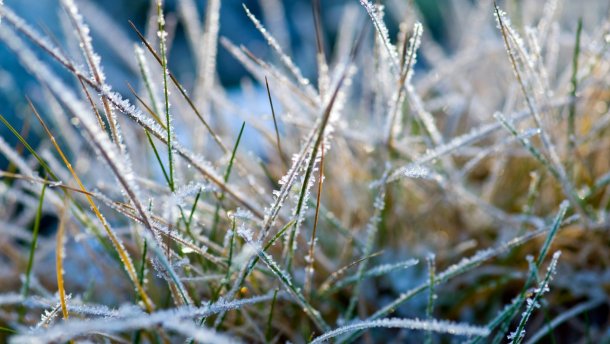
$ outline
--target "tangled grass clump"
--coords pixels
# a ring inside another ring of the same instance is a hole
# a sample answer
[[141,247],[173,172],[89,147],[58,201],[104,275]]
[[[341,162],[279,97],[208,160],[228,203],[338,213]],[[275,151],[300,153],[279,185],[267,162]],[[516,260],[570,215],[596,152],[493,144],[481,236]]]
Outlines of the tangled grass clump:
[[[0,40],[38,82],[36,88],[13,106],[26,124],[23,129],[0,113],[0,119],[10,136],[0,137],[0,154],[10,162],[0,173],[0,338],[13,343],[72,342],[340,342],[358,341],[431,343],[464,340],[470,343],[601,342],[610,340],[609,323],[610,261],[609,240],[610,152],[610,9],[604,0],[580,4],[567,1],[447,2],[441,10],[447,38],[442,44],[427,32],[421,12],[409,2],[360,0],[335,5],[342,18],[330,24],[319,0],[312,0],[309,58],[315,62],[316,71],[302,70],[288,53],[290,46],[281,0],[260,0],[264,22],[244,5],[245,14],[266,41],[272,57],[265,59],[219,34],[221,0],[208,0],[201,15],[194,0],[177,0],[176,16],[192,54],[194,76],[173,72],[175,21],[167,20],[163,0],[151,1],[147,27],[118,24],[89,0],[60,0],[65,38],[41,33],[0,1]],[[241,93],[268,103],[266,111],[238,103],[219,82],[218,47],[229,52],[250,74]],[[117,92],[107,80],[91,31],[113,46],[117,60],[126,66],[129,94]],[[329,42],[329,25],[336,31]]]

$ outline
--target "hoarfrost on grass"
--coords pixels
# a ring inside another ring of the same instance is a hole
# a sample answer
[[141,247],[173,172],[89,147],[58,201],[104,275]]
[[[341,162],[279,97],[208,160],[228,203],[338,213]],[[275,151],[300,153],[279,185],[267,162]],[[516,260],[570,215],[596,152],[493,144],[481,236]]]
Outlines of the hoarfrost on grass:
[[341,327],[326,333],[314,339],[311,343],[314,344],[327,342],[330,339],[340,335],[362,330],[373,328],[399,328],[413,330],[431,331],[459,336],[486,336],[490,333],[486,328],[474,326],[468,324],[451,322],[442,320],[426,320],[412,319],[390,318],[368,321],[362,321]]

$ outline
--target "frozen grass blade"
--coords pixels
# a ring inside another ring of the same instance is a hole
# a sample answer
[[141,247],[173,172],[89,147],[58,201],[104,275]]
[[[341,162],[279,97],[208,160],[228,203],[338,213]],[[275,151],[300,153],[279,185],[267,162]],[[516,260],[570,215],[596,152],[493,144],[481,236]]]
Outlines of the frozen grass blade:
[[557,175],[560,181],[566,195],[570,200],[582,216],[584,220],[588,218],[590,214],[586,212],[581,199],[575,193],[572,182],[569,180],[565,170],[558,157],[558,155],[551,141],[547,132],[543,126],[541,117],[534,99],[527,90],[525,82],[520,73],[517,61],[509,40],[509,31],[505,23],[505,13],[499,9],[494,1],[495,14],[504,42],[505,47],[513,70],[529,110],[537,126],[540,130],[541,139],[544,146],[550,156],[550,162],[557,171]]
[[396,48],[390,41],[389,32],[382,18],[383,10],[383,6],[374,4],[368,0],[360,0],[361,5],[364,7],[371,19],[382,43],[386,50],[390,59],[391,65],[395,72],[397,72],[400,70],[398,54]]
[[329,122],[334,105],[345,81],[348,76],[348,72],[349,68],[346,68],[340,78],[327,106],[326,107],[320,121],[317,131],[317,136],[313,144],[308,163],[303,178],[303,183],[300,192],[299,198],[294,213],[295,218],[297,219],[294,226],[290,232],[289,235],[286,246],[287,251],[286,258],[286,268],[289,273],[292,269],[292,262],[296,243],[295,239],[298,232],[298,228],[302,220],[302,216],[301,212],[305,203],[307,194],[310,186],[310,178],[316,165],[320,148],[325,137],[325,130]]
[[293,76],[297,81],[301,87],[305,89],[308,93],[311,96],[315,95],[315,91],[311,87],[310,81],[303,76],[301,71],[294,63],[290,57],[286,55],[274,37],[265,29],[257,18],[253,15],[245,4],[242,4],[245,12],[248,17],[253,23],[258,31],[263,35],[267,42],[270,47],[275,51],[286,68]]
[[589,311],[594,308],[605,302],[600,299],[595,299],[593,300],[587,301],[579,304],[572,308],[560,314],[555,318],[546,326],[542,328],[536,333],[530,337],[526,344],[534,344],[538,342],[546,335],[553,331],[556,327],[565,322],[573,318],[581,313]]
[[[320,331],[328,331],[331,329],[322,318],[318,310],[317,310],[308,302],[300,291],[300,289],[295,286],[287,273],[281,270],[275,261],[259,247],[252,247],[260,258],[274,274],[285,287],[295,300],[316,326]],[[252,242],[247,242],[251,245],[257,245]]]
[[204,110],[208,110],[211,99],[210,95],[215,83],[218,39],[220,24],[220,16],[221,0],[208,0],[206,8],[206,14],[202,39],[200,46],[199,59],[200,63],[198,67],[198,80],[196,80],[196,86],[195,93],[199,102],[203,104]]
[[271,94],[268,82],[267,77],[265,77],[265,83],[268,97],[272,114],[273,121],[276,138],[276,142],[279,154],[281,159],[283,160],[284,155],[282,151],[279,132],[276,115],[275,112],[273,105],[273,100],[272,102]]
[[169,97],[168,84],[168,75],[166,43],[167,43],[167,33],[165,30],[165,20],[164,18],[162,0],[157,0],[158,32],[161,62],[163,77],[164,110],[166,123],[168,162],[169,166],[168,171],[169,183],[169,187],[172,192],[175,192],[174,173],[173,150],[172,144],[173,140],[172,133],[172,125],[171,121]]
[[[566,214],[569,204],[566,200],[560,206],[559,210],[551,226],[548,234],[541,248],[537,260],[531,265],[535,268],[530,271],[520,294],[514,299],[512,303],[499,313],[487,326],[490,331],[495,330],[498,326],[502,326],[494,341],[497,342],[503,339],[508,326],[516,314],[521,305],[525,301],[527,290],[536,278],[536,273],[540,268],[553,241],[559,229]],[[474,343],[479,343],[483,338],[478,338],[471,342]]]
[[[318,293],[321,295],[334,292],[347,286],[355,283],[360,280],[368,278],[372,278],[390,274],[390,273],[411,267],[417,264],[418,260],[414,259],[410,259],[402,262],[391,264],[383,264],[373,267],[366,271],[360,276],[356,274],[340,279],[336,279],[338,278],[333,276],[345,268],[343,268],[333,273],[320,287]],[[356,265],[366,259],[370,259],[371,255],[360,259],[357,261],[347,266],[348,267]],[[378,253],[371,256],[376,256],[381,253]]]
[[[543,228],[515,238],[500,246],[479,251],[469,257],[464,258],[459,262],[449,267],[436,275],[435,281],[436,285],[443,283],[455,277],[463,274],[479,266],[484,262],[525,243],[548,232],[547,238],[543,247],[548,248],[550,244],[549,238],[553,238],[562,224],[563,218],[567,209],[567,204],[564,202],[553,224],[548,228]],[[427,282],[418,286],[403,293],[396,299],[374,313],[366,320],[376,320],[394,312],[398,307],[415,296],[429,288],[430,284]],[[491,332],[499,323],[499,321],[494,321],[487,326]],[[347,342],[351,341],[356,336],[352,335],[345,340]],[[571,218],[570,221],[575,221]]]
[[341,327],[326,333],[314,339],[310,344],[324,343],[330,339],[341,335],[356,332],[360,332],[367,329],[376,328],[398,328],[412,330],[416,330],[431,331],[441,333],[447,333],[452,335],[467,336],[486,336],[490,333],[485,327],[477,327],[466,324],[450,322],[451,321],[433,320],[403,319],[399,318],[386,318],[374,320],[357,322],[352,324]]
[[153,307],[152,303],[145,291],[137,276],[134,266],[128,252],[125,249],[121,241],[115,234],[108,224],[90,195],[87,191],[81,180],[78,176],[54,137],[34,106],[30,102],[30,106],[52,143],[55,148],[74,179],[85,196],[94,213],[104,228],[114,247],[117,252],[126,271],[132,282],[135,286],[137,292],[140,296],[146,308],[149,312],[152,311]]
[[316,242],[316,235],[318,224],[322,190],[323,183],[324,177],[324,147],[322,143],[318,183],[318,187],[316,201],[316,206],[315,211],[313,228],[309,248],[309,252],[306,258],[307,263],[307,267],[305,269],[305,294],[310,296],[311,289],[313,282],[314,266],[315,258],[314,253]]
[[[62,0],[62,3],[66,10],[79,38],[81,47],[91,73],[96,83],[106,88],[105,77],[101,71],[100,62],[100,58],[94,51],[91,42],[91,38],[89,34],[89,28],[84,24],[83,19],[76,6],[73,0]],[[113,112],[107,99],[102,96],[102,101],[104,108],[106,119],[109,124],[113,139],[119,151],[123,151],[121,138],[115,114]]]
[[132,330],[150,328],[159,326],[163,327],[167,324],[171,324],[167,328],[171,328],[174,323],[179,320],[186,322],[188,318],[196,316],[207,316],[228,310],[235,309],[258,303],[270,301],[273,297],[273,293],[247,298],[238,301],[207,305],[198,308],[187,306],[169,310],[162,310],[149,314],[141,312],[125,312],[124,316],[120,316],[115,318],[108,318],[104,317],[100,318],[87,320],[72,318],[68,321],[54,326],[47,329],[37,329],[31,332],[23,333],[11,338],[9,344],[41,342],[44,343],[66,341],[76,337],[91,333],[119,333]]
[[[158,114],[161,113],[161,108],[154,90],[156,86],[153,82],[148,65],[145,58],[143,49],[137,45],[135,45],[134,50],[138,65],[141,77],[149,97],[150,103],[153,111],[150,112],[158,123],[163,126],[164,125]],[[131,92],[135,95],[136,92]],[[145,103],[142,100],[141,103]]]
[[[184,87],[180,84],[178,80],[168,68],[167,71],[167,75],[179,91],[182,96],[187,102],[190,107],[218,145],[225,153],[229,151],[228,150],[218,135],[214,131],[197,108],[192,100],[188,95]],[[163,60],[144,36],[130,20],[129,23],[134,31],[147,49],[153,56],[159,65],[163,66]]]
[[549,292],[549,284],[555,272],[556,267],[561,251],[558,251],[554,253],[546,274],[543,280],[539,284],[538,288],[535,289],[533,298],[529,298],[526,300],[527,306],[517,327],[516,331],[512,332],[508,337],[512,344],[520,344],[523,340],[525,336],[525,326],[531,315],[535,309],[540,307],[538,302],[544,293]]
[[394,133],[397,129],[398,113],[402,111],[402,105],[404,101],[404,87],[405,83],[409,87],[413,73],[413,67],[416,62],[416,52],[419,47],[423,30],[421,23],[418,22],[414,24],[412,37],[409,40],[409,47],[407,51],[407,40],[405,40],[403,58],[404,62],[401,63],[400,76],[398,82],[398,89],[390,108],[390,115],[388,119],[386,139],[386,144],[390,147],[393,145]]
[[[226,300],[230,300],[234,298],[237,293],[241,288],[246,279],[254,269],[256,265],[260,259],[258,255],[254,255],[241,269],[237,278],[228,292],[223,298]],[[293,226],[295,220],[293,219],[286,224],[271,240],[263,247],[262,252],[266,252],[280,237],[284,235],[287,230]],[[214,327],[218,329],[224,320],[225,312],[222,312],[219,316],[215,322]]]
[[[260,0],[264,23],[246,9],[242,16],[261,32],[266,49],[240,37],[235,45],[225,38],[219,40],[249,74],[238,91],[221,84],[231,66],[217,71],[219,27],[233,18],[220,19],[235,5],[216,0],[206,2],[147,0],[146,32],[127,37],[118,14],[112,18],[88,0],[59,0],[61,37],[55,37],[57,26],[39,29],[1,5],[0,39],[36,82],[23,83],[17,69],[0,69],[0,96],[9,106],[3,128],[18,139],[0,138],[0,153],[11,165],[0,172],[1,276],[22,276],[0,297],[0,322],[18,334],[1,333],[16,342],[110,341],[119,343],[228,342],[269,342],[352,341],[370,328],[390,326],[370,332],[370,339],[383,341],[388,334],[428,343],[445,340],[501,343],[511,331],[516,341],[541,340],[550,331],[569,329],[569,340],[586,337],[592,342],[603,340],[604,301],[570,310],[585,300],[599,300],[610,277],[601,257],[610,201],[610,174],[604,157],[610,143],[604,135],[609,126],[607,82],[610,25],[601,0],[559,11],[559,0],[511,6],[518,28],[493,3],[471,2],[433,8],[443,29],[440,41],[428,10],[400,1],[310,2],[310,7],[284,7],[279,0]],[[9,291],[12,286],[23,290],[30,243],[43,185],[45,189],[37,247],[26,299]],[[562,250],[562,271],[553,282],[562,292],[542,294],[550,252]],[[40,109],[42,131],[20,112],[25,84]],[[434,318],[482,325],[477,335],[450,339],[449,323]],[[253,125],[255,135],[225,147],[235,120]],[[58,273],[58,294],[35,274],[50,263]],[[114,92],[108,80],[125,80],[131,94]],[[413,255],[434,255],[437,259],[415,269]],[[46,223],[57,218],[66,228],[47,236]],[[400,180],[380,203],[370,204],[389,183]],[[540,254],[528,259],[530,269],[522,271],[523,255],[537,249]],[[188,46],[172,48],[173,37],[186,37]],[[80,276],[95,273],[94,281],[83,286]],[[86,262],[85,273],[75,276],[73,268]],[[502,299],[514,295],[508,304],[481,301]],[[544,296],[544,314],[533,313]],[[496,19],[497,35],[486,34]],[[102,63],[95,50],[109,54]],[[117,121],[115,134],[107,109]],[[91,37],[102,39],[94,51]]]

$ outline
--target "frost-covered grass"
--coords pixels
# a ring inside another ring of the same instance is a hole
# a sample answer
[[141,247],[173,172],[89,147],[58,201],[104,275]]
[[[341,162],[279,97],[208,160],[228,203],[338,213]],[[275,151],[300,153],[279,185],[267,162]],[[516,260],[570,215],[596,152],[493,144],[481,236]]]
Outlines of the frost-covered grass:
[[[0,115],[0,120],[13,138],[0,137],[0,152],[10,163],[0,174],[0,339],[15,343],[78,342],[157,343],[182,342],[373,342],[566,343],[610,341],[607,293],[610,285],[609,217],[610,195],[610,14],[607,2],[532,1],[450,1],[440,6],[446,33],[442,45],[432,37],[419,10],[406,1],[351,1],[333,6],[333,16],[313,0],[304,39],[313,43],[307,53],[316,70],[302,69],[293,55],[281,0],[260,0],[261,17],[244,5],[244,14],[268,44],[270,56],[264,58],[219,35],[221,0],[207,0],[201,14],[194,0],[178,0],[175,13],[169,13],[161,0],[151,1],[147,26],[114,22],[101,7],[85,0],[60,0],[62,39],[23,19],[0,1],[0,40],[38,82],[16,107],[25,123],[24,129]],[[236,103],[219,82],[218,49],[227,49],[249,73],[241,94],[269,104],[267,110]],[[103,72],[106,60],[98,55],[91,31],[116,46],[115,58],[130,71],[124,76],[132,93],[117,93]],[[184,30],[194,68],[191,76],[172,72],[175,29]],[[30,131],[43,138],[34,144]]]

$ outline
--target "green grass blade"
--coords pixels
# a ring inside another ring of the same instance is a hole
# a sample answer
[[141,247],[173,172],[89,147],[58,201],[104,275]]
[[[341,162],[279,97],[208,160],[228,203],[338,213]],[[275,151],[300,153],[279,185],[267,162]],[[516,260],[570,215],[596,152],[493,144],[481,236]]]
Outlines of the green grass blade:
[[34,262],[34,258],[38,240],[40,226],[42,215],[42,210],[46,188],[48,184],[44,183],[40,194],[39,201],[37,209],[33,228],[32,237],[32,241],[30,245],[29,257],[26,269],[25,277],[25,281],[22,289],[22,293],[23,297],[27,297],[29,292],[29,287],[31,279],[31,274]]
[[[223,177],[224,182],[228,183],[234,163],[236,155],[237,150],[239,146],[246,123],[244,121],[241,127],[235,144],[231,153],[231,156]],[[225,196],[224,190],[220,195],[217,202],[214,215],[214,220],[210,236],[210,240],[214,241],[215,239],[217,228],[220,218],[220,209],[224,200]]]

